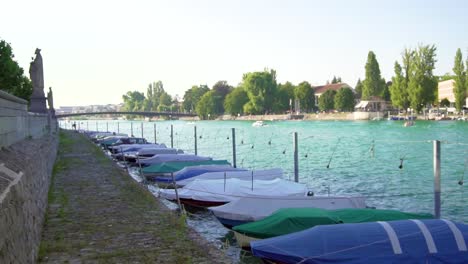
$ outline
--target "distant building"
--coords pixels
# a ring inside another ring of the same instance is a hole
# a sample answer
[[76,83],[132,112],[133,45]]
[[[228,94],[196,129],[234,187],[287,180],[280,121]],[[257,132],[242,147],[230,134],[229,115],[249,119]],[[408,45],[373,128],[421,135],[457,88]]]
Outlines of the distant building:
[[372,97],[368,100],[361,100],[355,107],[355,111],[360,112],[381,112],[387,110],[390,106],[391,104],[383,99],[379,96],[370,96]]
[[315,99],[315,104],[318,105],[318,100],[320,96],[324,93],[329,90],[333,90],[337,91],[341,89],[342,88],[349,88],[353,90],[354,91],[352,87],[345,83],[337,83],[335,84],[328,84],[314,87]]
[[455,99],[454,90],[453,92],[455,82],[452,78],[452,80],[448,80],[444,81],[438,83],[438,100],[439,104],[443,99],[447,98],[450,102],[450,106],[453,107],[455,103]]

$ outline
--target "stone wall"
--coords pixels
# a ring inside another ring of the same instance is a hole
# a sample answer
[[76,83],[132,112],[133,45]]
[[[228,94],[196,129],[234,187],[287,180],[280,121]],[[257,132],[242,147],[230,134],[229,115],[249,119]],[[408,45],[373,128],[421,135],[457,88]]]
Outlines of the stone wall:
[[40,138],[45,134],[55,130],[57,128],[55,119],[51,119],[48,114],[29,113],[27,110],[28,102],[22,99],[9,94],[3,91],[0,91],[0,147],[5,147],[20,141],[26,138]]
[[35,263],[38,253],[45,212],[47,207],[48,191],[53,167],[57,153],[58,139],[56,135],[47,135],[39,139],[27,139],[0,150],[0,263]]

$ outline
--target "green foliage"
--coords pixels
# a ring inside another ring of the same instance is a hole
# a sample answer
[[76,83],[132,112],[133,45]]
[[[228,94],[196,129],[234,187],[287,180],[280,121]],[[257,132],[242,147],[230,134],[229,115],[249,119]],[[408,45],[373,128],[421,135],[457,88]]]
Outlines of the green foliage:
[[262,72],[255,72],[244,74],[243,79],[243,86],[247,94],[249,99],[249,103],[247,107],[244,107],[244,111],[248,113],[255,114],[261,114],[268,113],[272,112],[273,108],[274,99],[277,91],[276,72],[273,70],[269,71],[265,70]]
[[274,112],[279,113],[283,113],[289,110],[291,106],[290,103],[294,100],[295,96],[295,88],[296,88],[291,82],[287,82],[284,84],[279,84],[278,87],[276,99],[276,103],[274,105]]
[[341,83],[342,82],[341,77],[337,76],[339,77],[333,76],[333,78],[331,82],[331,84]]
[[420,111],[424,105],[433,103],[436,99],[437,87],[438,83],[437,78],[432,74],[435,67],[436,47],[433,45],[425,45],[427,46],[420,45],[417,50],[414,51],[411,62],[409,66],[410,71],[408,89],[411,109],[412,108]]
[[456,110],[460,112],[465,102],[467,85],[466,75],[466,71],[465,71],[462,53],[460,49],[458,49],[456,53],[453,71],[455,74],[455,79],[454,77],[455,82],[453,91],[455,96],[455,104]]
[[204,94],[210,90],[207,85],[201,85],[199,86],[194,86],[185,92],[184,96],[183,109],[188,112],[190,112],[194,111],[196,107],[198,102]]
[[326,92],[322,94],[319,98],[319,109],[322,111],[328,111],[334,109],[334,98],[336,94],[336,91],[334,90],[327,90]]
[[356,98],[359,99],[362,97],[362,93],[363,85],[360,78],[359,78],[356,84],[355,88]]
[[380,69],[375,54],[371,51],[369,51],[366,66],[365,64],[366,77],[363,82],[362,97],[365,100],[370,99],[371,96],[381,96],[384,89],[384,82],[381,77]]
[[226,112],[232,115],[243,114],[244,112],[244,106],[249,100],[247,94],[243,88],[243,87],[239,86],[231,91],[226,97],[224,103],[224,107]]
[[450,101],[446,98],[445,98],[441,100],[440,105],[442,107],[449,107],[450,105]]
[[407,109],[409,105],[408,90],[407,81],[406,83],[406,78],[403,74],[401,65],[397,62],[396,61],[394,67],[395,75],[392,79],[392,84],[390,87],[391,100],[394,107],[398,107],[403,109]]
[[336,94],[334,98],[334,108],[339,111],[346,112],[350,112],[354,111],[355,102],[354,99],[354,95],[353,91],[349,88],[345,87],[346,88],[341,88]]
[[224,113],[225,112],[224,103],[225,100],[227,95],[235,89],[231,86],[225,81],[218,81],[213,87],[212,89],[213,93],[213,98],[215,103],[214,106],[214,113],[218,115],[220,115]]
[[456,76],[449,73],[445,73],[444,75],[438,76],[437,75],[437,79],[439,82],[444,81],[451,80],[455,79]]
[[201,98],[197,104],[196,109],[197,114],[200,118],[204,120],[212,118],[216,117],[215,116],[215,112],[216,98],[217,100],[215,91],[212,90],[204,94]]
[[308,82],[304,81],[297,86],[295,90],[295,96],[299,101],[302,109],[306,111],[306,112],[310,112],[314,110],[315,106],[315,95],[314,90],[310,84]]
[[124,110],[129,111],[137,111],[144,110],[144,103],[145,97],[143,93],[136,91],[130,91],[126,94],[122,96],[124,103],[124,107],[123,105]]
[[32,94],[32,84],[30,80],[24,75],[24,71],[18,64],[14,59],[14,55],[11,47],[5,40],[0,40],[0,89],[11,94],[29,101]]

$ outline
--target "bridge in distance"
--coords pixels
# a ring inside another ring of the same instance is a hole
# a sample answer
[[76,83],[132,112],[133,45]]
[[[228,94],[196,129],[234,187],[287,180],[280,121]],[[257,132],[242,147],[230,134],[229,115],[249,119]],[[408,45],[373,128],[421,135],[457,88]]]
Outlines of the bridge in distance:
[[58,114],[56,116],[57,118],[61,118],[77,116],[101,115],[135,115],[151,117],[155,116],[159,116],[180,117],[196,117],[197,115],[193,113],[168,112],[132,112],[112,111],[109,111],[105,112],[94,112],[80,113]]

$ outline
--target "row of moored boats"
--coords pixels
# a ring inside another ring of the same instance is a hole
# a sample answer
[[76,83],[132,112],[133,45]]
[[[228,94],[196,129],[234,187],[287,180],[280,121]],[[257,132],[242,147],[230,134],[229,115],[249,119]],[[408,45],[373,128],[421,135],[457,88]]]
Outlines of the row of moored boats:
[[233,231],[240,247],[250,249],[253,255],[272,263],[468,263],[468,253],[466,243],[468,236],[468,225],[447,220],[434,219],[430,213],[414,213],[368,208],[365,197],[316,196],[306,185],[286,180],[280,168],[254,170],[233,167],[227,160],[217,160],[213,158],[184,153],[181,149],[169,148],[163,144],[151,144],[145,140],[107,133],[87,132],[88,136],[95,142],[108,151],[113,158],[131,167],[136,167],[144,179],[157,183],[160,188],[160,197],[182,204],[186,207],[200,207],[209,209],[223,225]]

